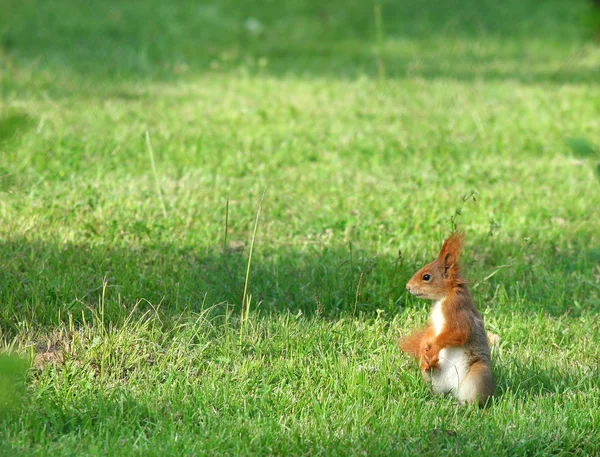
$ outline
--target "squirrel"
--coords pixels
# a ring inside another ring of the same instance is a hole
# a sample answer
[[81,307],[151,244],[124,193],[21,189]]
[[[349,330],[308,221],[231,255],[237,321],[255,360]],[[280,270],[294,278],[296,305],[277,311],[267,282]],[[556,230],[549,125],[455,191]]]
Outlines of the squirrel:
[[462,403],[477,403],[482,407],[494,392],[494,382],[491,367],[490,351],[482,317],[476,308],[466,282],[461,275],[458,261],[462,250],[464,235],[453,232],[444,243],[437,259],[418,270],[406,285],[407,291],[417,297],[433,300],[429,323],[426,327],[416,331],[399,341],[399,346],[402,351],[417,358],[425,381],[431,380],[433,392],[439,394],[450,393]]

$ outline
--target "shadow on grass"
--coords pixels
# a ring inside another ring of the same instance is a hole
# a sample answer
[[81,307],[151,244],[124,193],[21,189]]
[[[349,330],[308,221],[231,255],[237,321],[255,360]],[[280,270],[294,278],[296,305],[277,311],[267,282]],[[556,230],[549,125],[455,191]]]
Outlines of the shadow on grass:
[[[238,72],[273,76],[336,77],[377,76],[377,52],[383,60],[387,77],[447,78],[470,81],[482,79],[513,79],[526,83],[598,83],[597,72],[577,65],[588,57],[581,46],[594,32],[583,20],[590,12],[592,6],[582,0],[578,2],[519,0],[504,2],[477,0],[434,2],[429,0],[407,1],[381,0],[383,44],[378,45],[374,3],[336,0],[325,4],[316,0],[301,0],[265,3],[257,1],[222,0],[205,5],[187,1],[165,3],[156,0],[140,3],[135,1],[82,4],[73,0],[57,3],[37,1],[7,5],[0,9],[0,65],[5,59],[9,70],[14,65],[50,71],[45,83],[48,90],[74,90],[81,83],[88,94],[98,90],[97,84],[124,81],[190,79],[206,73]],[[121,90],[122,97],[136,96]],[[65,76],[56,79],[55,73]]]
[[[177,317],[183,310],[198,311],[214,306],[222,311],[227,306],[240,307],[247,264],[247,252],[227,250],[198,251],[192,248],[158,243],[154,245],[128,249],[89,244],[50,245],[22,239],[0,241],[0,296],[3,304],[0,314],[2,328],[9,333],[16,332],[23,321],[42,326],[54,325],[72,315],[76,322],[90,318],[104,296],[105,320],[121,322],[138,303],[141,310],[158,307],[165,316]],[[405,308],[428,309],[428,303],[409,296],[404,291],[404,284],[421,265],[405,259],[377,256],[350,246],[335,247],[311,246],[269,247],[259,248],[253,260],[249,289],[255,313],[291,312],[333,318],[348,314],[375,316],[383,310],[389,320]],[[472,279],[476,304],[482,310],[490,306],[494,314],[518,312],[578,315],[591,309],[596,286],[585,278],[600,259],[600,252],[585,246],[586,240],[574,241],[571,255],[553,247],[543,248],[526,247],[530,250],[523,254],[523,247],[494,244],[490,239],[470,241],[473,246],[488,246],[483,256],[487,260],[465,259],[466,278],[484,277],[509,255],[513,256],[514,267],[478,283]],[[530,256],[539,258],[539,264],[527,263]],[[498,295],[499,288],[503,288],[503,296]]]
[[[92,318],[91,309],[98,309],[106,280],[106,287],[104,292],[106,319],[118,321],[126,316],[141,299],[140,310],[159,306],[164,315],[176,315],[184,310],[198,311],[214,305],[218,307],[241,304],[248,257],[243,250],[220,252],[204,252],[173,246],[156,246],[129,250],[88,245],[69,244],[58,246],[16,240],[0,242],[0,295],[4,304],[2,311],[2,327],[17,330],[17,322],[25,319],[40,325],[53,325],[71,313],[77,322],[83,315]],[[405,277],[409,273],[392,259],[368,258],[365,252],[317,248],[300,253],[287,248],[254,257],[249,288],[254,309],[266,312],[288,311],[333,316],[343,312],[374,312],[378,307],[394,312],[395,304],[403,289],[403,283],[394,281],[396,277]]]
[[496,382],[496,392],[493,398],[493,403],[501,400],[503,396],[509,395],[519,399],[526,400],[536,396],[561,395],[570,392],[577,392],[586,381],[584,378],[576,379],[557,367],[545,368],[539,366],[535,363],[522,364],[516,358],[508,362],[496,360],[493,368]]
[[[42,396],[26,401],[22,413],[32,430],[44,430],[43,437],[35,437],[47,442],[56,442],[68,436],[79,437],[92,433],[98,433],[108,427],[117,438],[132,432],[147,437],[157,432],[156,425],[162,414],[135,400],[130,393],[122,389],[115,389],[105,393],[97,390],[93,391],[84,389],[64,391],[59,387],[56,392],[51,389]],[[175,414],[175,411],[163,411],[163,413]]]

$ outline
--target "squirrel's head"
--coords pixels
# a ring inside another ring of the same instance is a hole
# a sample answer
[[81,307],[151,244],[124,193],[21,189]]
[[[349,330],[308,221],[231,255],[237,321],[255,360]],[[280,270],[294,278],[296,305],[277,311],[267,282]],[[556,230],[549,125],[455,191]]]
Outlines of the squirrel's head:
[[452,233],[444,243],[437,259],[418,270],[406,285],[407,290],[412,294],[420,298],[436,300],[442,299],[447,296],[450,291],[464,281],[460,275],[460,268],[458,262],[459,257],[461,253],[463,244],[463,235],[459,233]]

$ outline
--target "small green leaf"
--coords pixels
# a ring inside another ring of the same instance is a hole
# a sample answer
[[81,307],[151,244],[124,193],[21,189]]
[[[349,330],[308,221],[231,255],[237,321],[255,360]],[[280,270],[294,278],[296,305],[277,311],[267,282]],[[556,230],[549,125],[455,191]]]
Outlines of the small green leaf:
[[591,142],[584,138],[569,138],[564,141],[571,149],[575,157],[583,159],[600,156],[600,155],[597,149]]
[[25,382],[29,363],[24,359],[15,355],[1,354],[0,357],[0,418],[6,414],[13,412],[21,406],[23,396],[25,392]]
[[8,144],[10,142],[14,140],[20,135],[33,126],[33,120],[27,113],[17,112],[10,113],[0,116],[0,145]]

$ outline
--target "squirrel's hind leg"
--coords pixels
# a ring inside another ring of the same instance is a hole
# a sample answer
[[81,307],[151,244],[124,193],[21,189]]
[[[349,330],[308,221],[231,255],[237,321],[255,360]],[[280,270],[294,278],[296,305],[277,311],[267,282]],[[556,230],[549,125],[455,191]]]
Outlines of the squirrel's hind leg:
[[472,365],[467,375],[460,384],[457,397],[459,401],[466,403],[478,403],[481,407],[486,403],[488,399],[493,393],[494,385],[492,373],[489,365],[479,360]]

